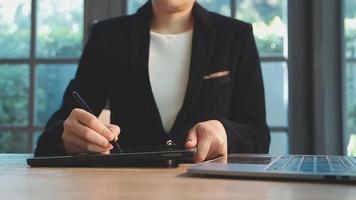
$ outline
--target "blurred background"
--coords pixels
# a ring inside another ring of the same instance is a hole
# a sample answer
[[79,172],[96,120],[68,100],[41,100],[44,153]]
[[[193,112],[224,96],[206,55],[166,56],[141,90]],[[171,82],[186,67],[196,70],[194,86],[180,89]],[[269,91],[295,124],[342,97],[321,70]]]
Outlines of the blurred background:
[[[262,63],[267,105],[267,117],[272,135],[271,153],[323,153],[356,155],[356,121],[356,0],[197,0],[208,10],[245,21],[253,24],[254,32]],[[38,137],[51,114],[60,106],[63,92],[69,81],[75,74],[78,62],[91,25],[101,19],[134,13],[147,0],[0,0],[0,153],[23,153],[32,151]]]

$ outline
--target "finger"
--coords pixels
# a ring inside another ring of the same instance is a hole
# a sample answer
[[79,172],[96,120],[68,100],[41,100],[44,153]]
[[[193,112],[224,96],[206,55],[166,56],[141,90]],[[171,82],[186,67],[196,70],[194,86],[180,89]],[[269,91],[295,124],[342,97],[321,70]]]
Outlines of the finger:
[[81,149],[78,147],[70,143],[66,142],[65,144],[65,148],[68,153],[83,153],[82,149]]
[[80,152],[94,152],[98,153],[108,151],[108,150],[113,148],[114,147],[110,144],[106,147],[99,146],[95,144],[89,143],[85,141],[81,138],[78,136],[74,134],[72,134],[70,140],[68,140],[68,143],[69,145],[73,145],[79,148],[80,150]]
[[105,148],[109,145],[109,141],[104,137],[95,131],[88,127],[83,125],[80,123],[79,123],[74,122],[69,125],[71,129],[72,132],[87,142],[90,143],[100,146],[104,148]]
[[211,140],[209,136],[207,128],[203,125],[202,126],[198,126],[197,129],[198,142],[197,147],[196,162],[201,162],[205,160],[206,159],[210,149],[212,141]]
[[187,148],[192,148],[197,146],[197,137],[196,126],[194,126],[188,133],[185,146]]
[[78,147],[76,148],[80,148],[80,151],[78,152],[92,152],[99,153],[107,151],[113,148],[114,147],[110,144],[109,143],[107,147],[104,147],[93,144],[87,142],[82,140],[82,139],[77,136],[74,136],[70,142],[68,143]]
[[212,144],[210,150],[208,154],[209,159],[223,156],[227,155],[227,146],[226,141],[222,138],[218,136],[212,138]]
[[114,141],[117,141],[118,140],[118,136],[119,136],[121,130],[120,130],[119,126],[111,124],[111,125],[108,126],[109,130],[111,131],[114,136]]
[[90,113],[84,110],[80,109],[74,109],[77,111],[75,112],[76,118],[77,120],[86,126],[90,127],[92,129],[101,135],[105,137],[108,141],[112,141],[114,138],[114,137],[110,130],[96,117]]
[[214,147],[215,146],[211,145],[207,155],[206,158],[208,160],[217,158],[223,156],[223,154],[218,152],[222,152],[218,149],[214,149]]
[[110,150],[107,151],[99,153],[105,155],[108,155],[110,154]]
[[196,162],[201,162],[205,160],[206,159],[209,152],[210,147],[211,145],[211,141],[210,141],[206,139],[200,139],[199,137],[198,142],[197,149],[197,153],[195,158]]

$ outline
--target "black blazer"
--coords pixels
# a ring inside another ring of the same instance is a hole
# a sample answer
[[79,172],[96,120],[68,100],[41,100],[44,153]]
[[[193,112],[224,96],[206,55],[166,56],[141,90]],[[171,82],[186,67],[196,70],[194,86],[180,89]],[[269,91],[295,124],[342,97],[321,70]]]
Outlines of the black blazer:
[[[98,116],[108,101],[111,112],[111,123],[119,125],[122,131],[119,138],[119,143],[124,148],[130,146],[141,146],[162,145],[171,138],[177,145],[184,146],[188,130],[193,127],[196,123],[214,119],[219,120],[224,126],[227,133],[229,153],[233,152],[250,153],[268,153],[270,141],[269,129],[266,123],[264,90],[258,53],[254,39],[251,25],[237,20],[209,12],[196,3],[193,9],[195,19],[193,37],[191,64],[187,89],[183,105],[169,134],[165,133],[151,89],[148,72],[148,66],[150,35],[150,21],[152,14],[152,8],[150,0],[132,16],[125,16],[102,21],[93,26],[91,36],[83,52],[75,78],[70,83],[66,90],[61,108],[51,117],[38,141],[35,152],[35,156],[52,155],[66,155],[61,138],[63,130],[63,122],[77,105],[71,95],[73,90],[78,91]],[[225,76],[206,79],[207,75],[227,70],[231,73]]]

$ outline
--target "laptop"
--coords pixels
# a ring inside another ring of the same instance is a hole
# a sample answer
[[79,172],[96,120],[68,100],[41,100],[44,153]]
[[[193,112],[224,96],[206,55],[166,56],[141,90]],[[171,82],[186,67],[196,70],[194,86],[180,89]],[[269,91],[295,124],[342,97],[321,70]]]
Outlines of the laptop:
[[276,156],[256,154],[232,154],[225,158],[220,158],[195,165],[188,168],[188,173],[196,175],[227,177],[257,179],[273,179],[296,180],[323,181],[338,182],[351,182],[356,183],[356,157],[317,155],[284,155]]

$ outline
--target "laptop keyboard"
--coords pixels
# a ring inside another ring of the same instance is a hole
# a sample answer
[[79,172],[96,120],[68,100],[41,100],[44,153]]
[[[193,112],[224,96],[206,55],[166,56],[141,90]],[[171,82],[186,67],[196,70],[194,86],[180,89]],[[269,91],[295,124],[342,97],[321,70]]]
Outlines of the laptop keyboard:
[[278,159],[271,165],[267,169],[267,171],[284,172],[296,172],[317,173],[356,173],[356,158],[340,156],[314,156],[304,155],[306,156],[300,155],[284,155]]

